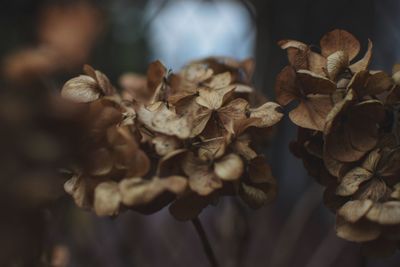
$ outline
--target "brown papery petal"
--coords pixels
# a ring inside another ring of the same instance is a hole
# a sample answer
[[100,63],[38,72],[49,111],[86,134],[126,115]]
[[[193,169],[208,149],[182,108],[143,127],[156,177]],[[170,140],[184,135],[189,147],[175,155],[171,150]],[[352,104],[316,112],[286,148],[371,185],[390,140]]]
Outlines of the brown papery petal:
[[386,74],[385,72],[379,71],[370,74],[372,75],[368,78],[366,86],[366,93],[372,95],[376,95],[382,93],[391,89],[393,85],[393,83],[391,77]]
[[232,86],[228,86],[216,89],[210,88],[203,88],[199,89],[199,95],[196,99],[196,102],[200,105],[205,107],[211,110],[216,110],[220,108],[223,104],[226,95],[231,92],[235,89],[235,85],[230,85]]
[[400,202],[398,201],[388,201],[390,202],[380,203],[375,203],[371,209],[369,211],[366,216],[370,221],[376,222],[380,224],[389,225],[399,224],[400,222]]
[[243,120],[247,119],[246,118],[246,112],[248,105],[249,105],[247,101],[241,98],[238,98],[233,100],[223,107],[218,110],[218,115],[220,119],[226,130],[233,134],[235,134],[235,130],[234,128],[235,122]]
[[286,66],[277,76],[276,78],[275,91],[276,97],[276,101],[280,104],[284,106],[288,104],[293,100],[301,96],[299,90],[299,89],[296,85],[296,73],[294,69],[290,66]]
[[361,184],[362,183],[366,181],[371,179],[373,176],[373,174],[365,169],[360,167],[356,167],[350,171],[342,178],[341,182],[337,188],[336,193],[337,195],[344,196],[349,196],[355,193],[358,189]]
[[325,76],[326,75],[325,71],[327,63],[327,59],[319,54],[311,51],[310,50],[308,54],[309,70],[312,72],[316,74],[321,76]]
[[98,87],[97,83],[94,79],[86,75],[82,75],[77,77],[73,78],[66,82],[62,89],[61,94],[63,98],[68,99],[74,102],[81,103],[85,103],[92,102],[100,98],[101,94]]
[[354,73],[356,73],[360,71],[366,70],[370,63],[372,55],[372,51],[373,45],[371,41],[372,40],[368,40],[368,48],[363,58],[353,64],[349,66],[350,70]]
[[167,73],[167,70],[163,64],[158,60],[153,62],[149,65],[149,66],[147,70],[147,87],[150,92],[155,92],[157,88],[163,81]]
[[272,102],[266,102],[266,103],[257,108],[254,108],[250,109],[250,118],[258,118],[259,120],[253,122],[256,122],[251,125],[259,128],[270,127],[276,124],[282,119],[283,115],[283,113],[279,111],[280,106],[276,103]]
[[149,107],[145,107],[142,105],[138,108],[137,113],[138,119],[144,124],[151,130],[164,134],[177,136],[181,139],[185,139],[189,137],[190,133],[190,125],[186,117],[178,117],[176,113],[171,110],[163,103],[158,102]]
[[183,161],[182,166],[184,173],[189,176],[189,185],[192,190],[203,196],[208,195],[213,192],[213,191],[222,187],[222,181],[214,174],[213,170],[209,167],[207,162],[204,162],[197,158],[191,153],[188,153]]
[[231,74],[228,72],[223,72],[225,73],[218,74],[212,77],[210,81],[206,84],[209,88],[218,89],[224,88],[231,84],[232,79]]
[[220,160],[214,164],[214,171],[217,176],[223,180],[230,181],[237,180],[242,175],[244,166],[243,167],[243,163],[241,159],[238,155],[234,154],[229,154],[224,157]]
[[301,84],[303,91],[305,95],[312,94],[332,94],[336,89],[336,87],[335,83],[324,77],[311,72],[312,71],[304,70],[299,70],[298,72],[297,70],[297,75],[298,79]]
[[110,216],[117,215],[119,211],[119,207],[121,199],[121,197],[117,183],[113,181],[106,181],[108,182],[103,182],[98,185],[95,189],[94,194],[94,210],[98,216]]
[[73,197],[75,204],[79,207],[83,208],[87,208],[89,204],[88,202],[87,189],[87,185],[84,178],[77,176],[79,175],[75,175],[64,183],[64,190]]
[[354,223],[361,219],[369,210],[372,207],[373,203],[371,200],[367,199],[365,200],[359,200],[349,201],[338,210],[338,215],[342,216],[345,220],[349,222]]
[[344,30],[336,29],[324,35],[320,40],[321,52],[323,56],[327,57],[337,51],[343,51],[347,53],[349,57],[349,61],[356,57],[360,50],[360,44],[358,40],[354,36],[348,32]]
[[367,221],[361,221],[353,224],[346,221],[342,218],[339,215],[336,219],[336,232],[338,236],[342,238],[350,241],[359,242],[364,242],[373,240],[379,237],[381,233],[380,227],[377,225]]
[[314,130],[323,131],[327,115],[331,110],[333,105],[332,100],[330,96],[320,95],[309,96],[306,100],[300,102],[299,106],[297,107],[288,114],[293,123],[301,127]]

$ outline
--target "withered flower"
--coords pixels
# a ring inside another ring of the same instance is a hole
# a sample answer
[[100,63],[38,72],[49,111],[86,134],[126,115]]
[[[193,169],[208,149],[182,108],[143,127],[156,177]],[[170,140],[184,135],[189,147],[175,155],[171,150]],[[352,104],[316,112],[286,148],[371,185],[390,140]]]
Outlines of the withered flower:
[[233,60],[209,58],[188,64],[180,73],[171,73],[159,60],[149,65],[146,77],[130,74],[120,79],[123,89],[120,95],[104,74],[87,66],[84,75],[72,79],[65,84],[62,90],[62,96],[84,107],[77,118],[83,126],[81,149],[78,160],[72,164],[73,177],[65,183],[65,189],[74,199],[78,206],[94,210],[98,216],[114,216],[125,209],[132,209],[145,214],[154,212],[170,204],[170,212],[179,220],[195,219],[203,208],[213,203],[220,197],[227,195],[239,195],[251,208],[258,208],[272,199],[276,193],[276,184],[265,158],[249,147],[254,138],[254,129],[268,129],[280,121],[283,115],[279,110],[279,105],[275,103],[258,101],[255,106],[251,100],[255,92],[249,83],[251,72],[251,61],[238,62]]
[[[292,121],[299,126],[297,140],[291,144],[291,150],[297,157],[301,158],[310,175],[326,188],[324,195],[324,202],[337,216],[336,229],[338,236],[348,240],[362,243],[364,251],[372,255],[387,255],[393,253],[400,238],[400,205],[399,198],[400,192],[399,123],[399,100],[400,92],[398,82],[399,67],[395,66],[391,77],[383,71],[372,71],[367,69],[372,56],[372,44],[370,40],[367,52],[359,61],[353,61],[360,51],[360,43],[349,33],[342,30],[335,30],[323,36],[320,42],[321,53],[314,51],[312,47],[298,41],[288,40],[280,42],[281,47],[287,50],[290,66],[286,67],[278,76],[276,89],[278,102],[285,106],[295,99],[301,103],[289,114]],[[322,94],[327,101],[325,105],[315,105],[314,93]],[[304,72],[319,82],[314,84],[304,79]]]

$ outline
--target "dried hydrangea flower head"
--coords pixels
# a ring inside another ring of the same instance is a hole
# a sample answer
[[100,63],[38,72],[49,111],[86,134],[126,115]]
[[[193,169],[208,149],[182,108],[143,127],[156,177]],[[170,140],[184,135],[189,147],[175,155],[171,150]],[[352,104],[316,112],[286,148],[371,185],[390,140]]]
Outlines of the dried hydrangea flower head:
[[264,157],[252,148],[255,135],[275,125],[282,117],[278,104],[271,102],[253,104],[251,100],[256,93],[250,83],[254,65],[251,60],[239,61],[226,58],[209,58],[189,63],[180,72],[172,73],[159,61],[151,63],[145,76],[129,73],[120,78],[122,89],[119,93],[103,73],[88,66],[84,68],[85,74],[72,79],[66,82],[61,93],[63,97],[86,107],[78,118],[84,126],[79,156],[72,166],[73,177],[65,183],[65,190],[72,195],[78,206],[91,209],[101,216],[113,216],[125,209],[131,209],[144,213],[154,212],[170,204],[170,211],[179,220],[193,219],[208,205],[216,202],[219,197],[237,195],[252,208],[258,208],[272,199],[276,193],[276,182]]
[[289,114],[292,121],[298,126],[298,139],[291,144],[291,150],[297,157],[301,158],[310,175],[326,188],[324,198],[325,203],[337,216],[336,228],[338,236],[351,241],[360,242],[369,253],[382,255],[392,253],[400,241],[400,191],[399,122],[398,118],[399,106],[398,68],[394,67],[392,77],[384,72],[367,70],[372,56],[372,42],[368,41],[368,49],[364,56],[356,62],[355,59],[360,50],[360,43],[354,36],[343,30],[335,30],[323,36],[320,42],[320,52],[316,51],[312,47],[298,41],[286,40],[278,43],[287,52],[290,64],[277,76],[276,90],[278,103],[285,105],[297,100],[298,104]]

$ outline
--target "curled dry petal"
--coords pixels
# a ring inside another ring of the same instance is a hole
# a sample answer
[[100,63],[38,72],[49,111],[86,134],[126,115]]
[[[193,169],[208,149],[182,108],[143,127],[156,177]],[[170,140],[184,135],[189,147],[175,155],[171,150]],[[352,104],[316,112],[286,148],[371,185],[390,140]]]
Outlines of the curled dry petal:
[[373,45],[371,41],[372,40],[368,40],[368,46],[367,51],[363,57],[363,58],[351,65],[349,67],[352,72],[355,73],[365,70],[366,70],[370,63],[372,55],[372,51]]
[[334,53],[338,51],[343,51],[348,54],[349,60],[351,60],[356,57],[360,50],[360,44],[358,40],[354,36],[348,32],[344,30],[336,29],[324,35],[320,40],[321,52],[324,57],[327,57]]
[[222,180],[231,181],[239,179],[243,172],[244,165],[241,159],[238,155],[234,154],[229,154],[225,156],[220,160],[214,164],[214,171],[217,176]]
[[85,75],[80,75],[80,76],[73,78],[66,82],[62,89],[61,94],[65,99],[68,99],[74,102],[81,103],[85,103],[92,102],[100,98],[101,94],[98,87],[97,83],[92,77]]
[[118,183],[111,181],[106,181],[108,182],[103,182],[97,185],[94,192],[94,210],[98,216],[110,216],[117,215],[119,211],[120,202],[121,200],[121,196],[119,190]]

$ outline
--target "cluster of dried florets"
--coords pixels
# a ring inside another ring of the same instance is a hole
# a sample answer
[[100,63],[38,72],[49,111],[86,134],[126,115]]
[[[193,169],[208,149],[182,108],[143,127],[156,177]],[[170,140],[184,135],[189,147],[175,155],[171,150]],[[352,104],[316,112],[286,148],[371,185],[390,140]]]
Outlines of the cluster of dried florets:
[[320,42],[320,53],[313,51],[311,46],[292,40],[286,40],[279,43],[282,49],[286,49],[290,64],[281,71],[277,78],[276,88],[277,102],[285,106],[296,100],[296,106],[289,114],[291,121],[299,126],[297,140],[291,144],[292,152],[302,160],[310,175],[316,178],[325,187],[325,204],[337,214],[336,228],[338,236],[351,241],[362,242],[365,249],[373,248],[372,252],[391,252],[399,245],[400,235],[400,155],[399,130],[400,78],[399,66],[395,66],[392,77],[381,71],[370,71],[368,67],[372,53],[372,44],[370,40],[367,51],[361,59],[354,61],[360,50],[360,43],[354,36],[343,30],[335,30],[324,35]]
[[127,208],[144,213],[151,213],[171,203],[170,211],[177,219],[184,220],[195,218],[205,207],[224,195],[239,195],[250,207],[257,208],[271,199],[276,194],[276,182],[264,157],[253,150],[254,143],[265,139],[267,131],[281,119],[282,114],[277,103],[268,102],[252,107],[256,93],[249,83],[253,66],[250,60],[239,62],[224,58],[209,58],[190,63],[178,73],[171,73],[158,60],[150,65],[146,76],[127,74],[121,77],[122,92],[118,92],[103,73],[85,65],[85,74],[67,81],[62,90],[62,97],[79,103],[84,110],[80,118],[86,130],[82,134],[80,158],[73,170],[74,176],[64,184],[66,191],[71,194],[78,206],[93,209],[99,216],[112,216]]

